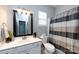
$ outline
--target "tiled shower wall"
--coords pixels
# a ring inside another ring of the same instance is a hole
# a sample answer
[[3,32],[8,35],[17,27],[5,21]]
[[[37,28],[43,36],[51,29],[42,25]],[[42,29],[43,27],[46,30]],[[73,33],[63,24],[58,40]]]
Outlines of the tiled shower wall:
[[57,15],[53,18],[52,19],[50,22],[50,34],[52,34],[52,38],[54,38],[50,41],[54,42],[52,43],[58,46],[56,47],[62,50],[66,53],[72,53],[70,52],[75,53],[79,53],[79,7],[75,7],[77,8],[74,8],[64,12]]

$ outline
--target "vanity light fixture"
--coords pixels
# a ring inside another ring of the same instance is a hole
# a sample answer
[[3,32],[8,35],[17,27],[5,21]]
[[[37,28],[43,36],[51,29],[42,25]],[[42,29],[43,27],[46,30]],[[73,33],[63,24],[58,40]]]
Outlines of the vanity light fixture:
[[33,13],[29,10],[23,9],[25,8],[22,9],[18,7],[17,9],[16,9],[19,14],[27,14],[28,16]]
[[23,13],[22,12],[22,9],[18,8],[16,9],[19,14]]
[[23,9],[22,10],[23,14],[27,14],[27,10]]

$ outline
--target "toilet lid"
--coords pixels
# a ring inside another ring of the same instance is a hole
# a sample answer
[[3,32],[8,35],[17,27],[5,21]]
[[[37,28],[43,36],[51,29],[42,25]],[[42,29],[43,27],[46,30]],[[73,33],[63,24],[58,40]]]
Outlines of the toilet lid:
[[51,44],[49,43],[45,43],[47,44],[44,44],[46,50],[50,52],[54,52],[55,51],[55,47]]

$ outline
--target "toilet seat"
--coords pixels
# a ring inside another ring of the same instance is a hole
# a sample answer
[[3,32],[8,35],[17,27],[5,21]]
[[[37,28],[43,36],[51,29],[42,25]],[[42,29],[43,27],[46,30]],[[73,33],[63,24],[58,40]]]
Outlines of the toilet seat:
[[55,51],[55,47],[51,44],[49,43],[45,43],[44,45],[45,49],[48,53],[54,53]]

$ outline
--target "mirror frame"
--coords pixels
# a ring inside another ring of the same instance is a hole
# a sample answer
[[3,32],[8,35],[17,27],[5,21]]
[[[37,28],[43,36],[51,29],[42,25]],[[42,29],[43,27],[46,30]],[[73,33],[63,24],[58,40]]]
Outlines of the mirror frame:
[[24,36],[33,35],[33,14],[30,14],[31,18],[31,34],[20,35],[16,35],[16,15],[17,11],[15,10],[13,10],[13,36],[16,37]]

